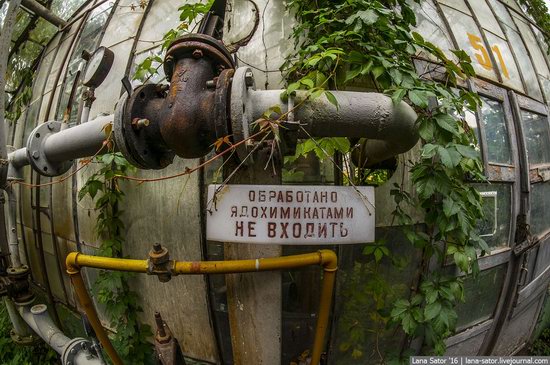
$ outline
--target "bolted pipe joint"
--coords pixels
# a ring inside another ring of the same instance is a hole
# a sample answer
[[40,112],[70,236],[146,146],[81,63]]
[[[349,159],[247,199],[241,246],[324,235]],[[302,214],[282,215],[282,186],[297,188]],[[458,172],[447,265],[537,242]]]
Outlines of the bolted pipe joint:
[[[117,146],[129,161],[140,168],[149,169],[162,169],[171,163],[176,155],[185,158],[196,158],[207,155],[216,139],[228,135],[226,103],[229,97],[230,81],[234,64],[230,54],[219,41],[209,36],[200,34],[190,34],[175,40],[168,48],[164,63],[164,71],[171,85],[167,91],[163,85],[147,84],[136,88],[130,96],[123,96],[119,102],[115,114],[114,133]],[[212,80],[217,78],[215,88]],[[139,124],[145,120],[149,122]]]
[[147,274],[152,275],[157,275],[160,282],[167,282],[171,280],[173,263],[174,262],[170,261],[169,252],[167,248],[158,243],[155,243],[149,253],[149,258],[148,263]]

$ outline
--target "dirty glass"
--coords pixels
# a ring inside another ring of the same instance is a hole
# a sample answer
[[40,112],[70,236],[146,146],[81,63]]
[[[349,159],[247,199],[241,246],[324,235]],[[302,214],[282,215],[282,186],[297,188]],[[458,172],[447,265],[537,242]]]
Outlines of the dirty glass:
[[457,321],[456,332],[460,331],[485,321],[491,318],[497,304],[504,280],[506,271],[506,265],[500,265],[495,267],[482,271],[477,278],[469,277],[464,280],[464,288],[465,298],[468,298],[465,303],[460,303],[455,307],[458,317]]
[[[414,2],[409,2],[416,15],[417,24],[415,28],[425,39],[436,45],[447,54],[448,57],[453,57],[448,50],[453,48],[447,29],[444,26],[436,7],[432,1],[424,1],[419,4]],[[423,52],[420,53],[425,57],[434,58],[433,55],[427,54]]]
[[487,4],[485,0],[468,0],[469,3],[474,13],[482,27],[486,30],[504,39],[504,36],[502,30],[494,16],[493,13]]
[[450,7],[443,5],[441,7],[450,25],[452,31],[457,41],[459,48],[465,50],[472,59],[472,64],[477,75],[482,76],[497,81],[496,74],[489,54],[485,44],[482,39],[480,31],[472,17]]
[[476,116],[475,115],[472,111],[468,110],[466,110],[464,114],[464,119],[466,122],[469,128],[473,130],[476,140],[476,144],[472,145],[475,149],[478,154],[480,154],[480,138],[478,125]]
[[548,231],[550,227],[550,201],[548,198],[550,195],[550,182],[545,182],[531,185],[531,192],[530,196],[531,204],[531,223],[530,221],[531,233],[534,235],[541,235]]
[[386,239],[386,244],[394,256],[394,265],[385,257],[381,259],[379,267],[375,265],[372,254],[366,256],[363,252],[369,245],[341,245],[339,251],[339,270],[337,278],[337,292],[335,296],[334,319],[330,346],[333,350],[328,361],[329,364],[339,365],[360,364],[373,364],[382,363],[381,357],[387,360],[398,354],[400,347],[395,345],[404,339],[404,334],[400,331],[386,328],[385,324],[395,300],[409,297],[409,289],[414,281],[420,258],[419,252],[409,244],[401,228],[376,228],[376,236],[378,240]]
[[450,7],[460,11],[466,14],[471,15],[471,13],[469,9],[464,0],[438,0],[439,3],[444,4]]
[[475,187],[481,194],[483,201],[484,218],[477,223],[477,232],[485,241],[491,249],[496,249],[509,246],[509,239],[512,216],[512,185],[509,184],[494,183],[490,184],[476,184]]
[[53,13],[66,20],[73,15],[75,11],[77,11],[79,7],[83,5],[87,0],[53,0],[50,8]]
[[535,71],[532,64],[527,50],[519,34],[516,31],[512,30],[507,33],[509,41],[518,61],[519,68],[525,81],[528,95],[540,100],[542,96]]
[[550,163],[550,131],[547,116],[541,115],[523,110],[521,112],[526,145],[527,149],[528,162],[531,165],[546,163]]
[[487,32],[486,35],[496,62],[504,84],[513,88],[519,91],[523,91],[524,89],[519,71],[509,45],[505,40],[491,33]]
[[506,123],[504,110],[501,102],[499,102],[485,97],[481,97],[482,101],[481,114],[481,121],[484,127],[485,131],[488,154],[488,162],[508,164],[512,164],[512,157],[509,136]]
[[498,0],[489,0],[489,2],[491,6],[495,12],[496,15],[498,20],[504,25],[511,28],[512,30],[516,30],[517,29],[508,11],[504,5]]
[[108,18],[112,6],[109,2],[97,8],[92,12],[83,29],[79,39],[74,49],[68,64],[66,77],[63,84],[56,115],[56,120],[62,120],[64,114],[68,105],[71,91],[74,83],[77,82],[78,86],[72,104],[72,108],[70,118],[70,123],[75,123],[78,112],[79,97],[82,91],[81,76],[76,80],[78,70],[84,71],[85,63],[81,56],[84,50],[93,53],[99,43],[103,27]]

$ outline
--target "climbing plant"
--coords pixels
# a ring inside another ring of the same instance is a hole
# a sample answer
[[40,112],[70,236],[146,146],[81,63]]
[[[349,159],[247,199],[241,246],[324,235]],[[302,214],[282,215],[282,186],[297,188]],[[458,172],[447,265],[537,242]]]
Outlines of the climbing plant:
[[[94,286],[97,301],[105,306],[106,312],[109,316],[111,325],[116,330],[113,343],[119,354],[123,359],[130,360],[132,364],[147,364],[152,362],[152,349],[148,339],[152,334],[150,327],[139,322],[138,315],[143,310],[139,304],[138,295],[128,286],[132,273],[112,271],[100,271]],[[97,171],[89,177],[79,192],[80,201],[87,196],[95,201],[95,209],[98,213],[95,229],[98,237],[102,240],[98,254],[108,257],[123,257],[125,227],[121,217],[122,212],[118,207],[124,198],[124,194],[115,178],[116,175],[125,175],[132,167],[120,152],[110,151],[102,156],[95,157],[95,161],[101,166]]]
[[522,6],[527,12],[535,21],[543,31],[543,35],[546,42],[548,48],[546,52],[550,54],[550,16],[548,8],[544,0],[519,0],[519,2]]
[[[311,98],[324,97],[337,106],[337,101],[327,88],[360,87],[385,93],[396,103],[404,100],[414,107],[418,115],[417,124],[422,142],[417,160],[402,162],[409,171],[415,193],[408,192],[402,184],[395,184],[390,192],[396,204],[392,223],[400,226],[405,237],[420,254],[422,271],[419,283],[405,299],[402,292],[379,274],[379,263],[384,259],[398,267],[403,267],[403,260],[392,253],[386,237],[365,248],[363,253],[369,260],[357,263],[347,283],[349,298],[346,302],[342,320],[343,330],[339,350],[349,359],[364,360],[366,336],[374,333],[377,345],[380,332],[397,325],[411,338],[422,338],[426,352],[441,354],[445,351],[444,339],[454,332],[457,316],[454,306],[464,299],[462,279],[438,271],[430,272],[427,265],[434,261],[441,265],[453,261],[461,271],[475,275],[478,271],[477,256],[489,250],[486,244],[476,233],[476,224],[482,216],[481,197],[469,182],[484,180],[474,134],[461,116],[467,110],[474,110],[481,103],[477,95],[459,87],[459,81],[475,75],[468,56],[463,50],[452,50],[453,59],[413,30],[416,20],[412,5],[404,0],[290,0],[288,6],[298,19],[293,31],[294,49],[282,69],[290,81],[285,94],[298,89],[309,90]],[[329,152],[336,151],[351,157],[363,141],[344,142],[324,139],[316,142],[306,141],[298,148],[294,159],[312,151],[322,158],[331,158]],[[418,76],[412,58],[421,51],[431,56],[445,76],[442,83]],[[347,171],[347,181],[351,184],[363,184],[362,174],[351,174]],[[377,348],[379,362],[387,362],[389,357]],[[421,221],[410,216],[411,209],[424,217]],[[357,318],[369,318],[362,324]]]

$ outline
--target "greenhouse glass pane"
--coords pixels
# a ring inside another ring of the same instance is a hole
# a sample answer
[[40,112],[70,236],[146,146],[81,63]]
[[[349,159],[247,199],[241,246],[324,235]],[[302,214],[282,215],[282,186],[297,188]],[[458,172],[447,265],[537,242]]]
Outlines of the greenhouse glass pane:
[[522,110],[522,119],[529,164],[533,165],[545,163],[550,163],[550,132],[547,117],[542,115]]
[[534,235],[541,235],[546,232],[547,232],[550,227],[550,200],[548,200],[548,196],[550,196],[550,182],[543,183],[539,183],[531,185],[531,223],[530,221],[531,233]]
[[506,265],[502,265],[482,271],[475,279],[470,276],[464,280],[465,303],[459,303],[455,308],[458,316],[457,325],[457,332],[485,321],[491,318],[499,298],[506,271]]
[[488,153],[488,162],[508,164],[512,164],[512,156],[508,132],[503,107],[501,103],[497,101],[482,97],[481,120],[485,129],[486,141]]

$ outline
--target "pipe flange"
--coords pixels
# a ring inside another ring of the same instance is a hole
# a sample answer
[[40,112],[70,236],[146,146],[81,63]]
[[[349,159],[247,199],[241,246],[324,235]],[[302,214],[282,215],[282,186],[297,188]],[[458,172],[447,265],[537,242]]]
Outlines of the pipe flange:
[[217,79],[215,94],[214,114],[214,118],[216,133],[216,138],[220,139],[229,135],[228,122],[228,107],[227,103],[229,99],[229,93],[232,80],[234,73],[234,69],[228,69],[222,71]]
[[49,121],[41,124],[32,131],[27,141],[27,152],[29,156],[28,159],[32,168],[39,174],[44,176],[53,177],[61,175],[68,171],[72,166],[73,160],[56,163],[49,161],[44,152],[44,144],[47,138],[61,130],[63,123],[56,121]]
[[17,345],[28,346],[34,345],[39,342],[40,342],[40,338],[32,335],[24,336],[19,335],[13,328],[11,331],[10,329],[10,336],[13,342],[17,344]]
[[[230,114],[233,142],[238,143],[248,138],[250,134],[249,129],[250,123],[253,122],[252,109],[249,105],[249,90],[253,91],[256,89],[253,74],[251,69],[247,67],[240,67],[235,72],[232,82],[231,89]],[[241,161],[246,161],[246,164],[253,163],[252,156],[247,157],[248,153],[247,143],[243,143],[236,147],[237,155]]]
[[117,103],[115,110],[113,125],[113,133],[115,141],[116,147],[131,164],[135,166],[139,166],[137,162],[130,153],[124,137],[123,129],[123,119],[125,111],[125,107],[127,102],[128,96],[125,92]]
[[89,341],[83,338],[75,338],[67,344],[63,353],[61,356],[62,360],[62,364],[76,364],[75,360],[77,356],[84,354],[91,356],[90,349],[92,345]]
[[202,34],[187,34],[173,41],[167,49],[164,65],[165,74],[169,82],[172,78],[173,72],[175,66],[176,60],[183,58],[195,58],[208,57],[213,61],[212,66],[216,74],[219,74],[222,70],[234,68],[234,63],[230,53],[221,42],[210,36]]
[[147,84],[137,88],[125,102],[121,102],[123,110],[119,110],[117,105],[117,111],[115,114],[115,136],[118,147],[119,143],[124,147],[120,149],[131,163],[143,169],[163,169],[172,163],[176,153],[169,149],[163,142],[159,124],[160,116],[158,115],[159,107],[154,107],[161,105],[164,101],[166,97],[166,90],[163,84]]

